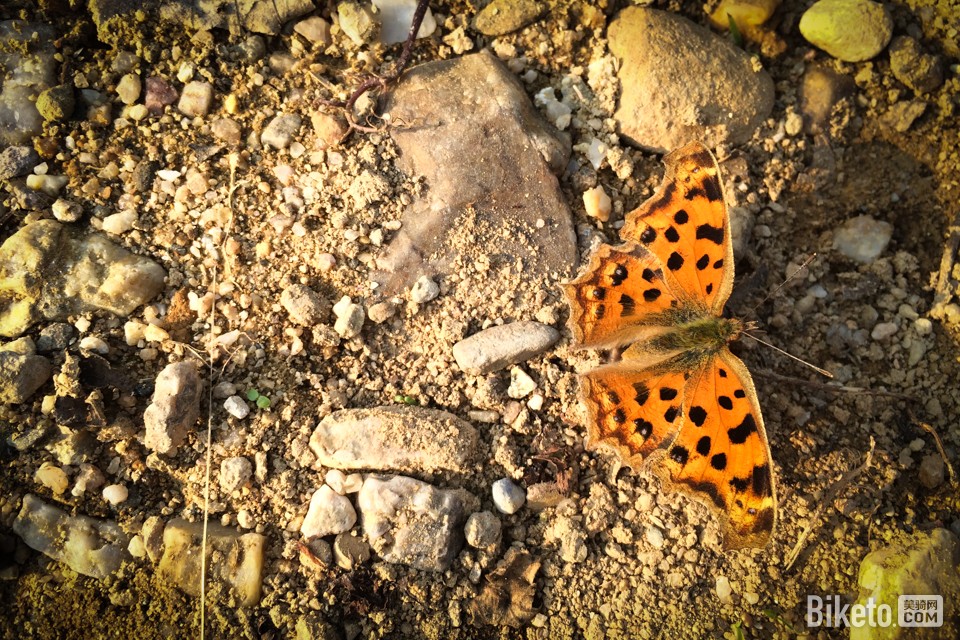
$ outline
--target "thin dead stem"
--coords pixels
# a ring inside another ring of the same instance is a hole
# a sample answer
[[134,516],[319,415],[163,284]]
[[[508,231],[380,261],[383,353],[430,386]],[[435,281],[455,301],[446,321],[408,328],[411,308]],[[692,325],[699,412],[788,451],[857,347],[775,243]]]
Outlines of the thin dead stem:
[[931,425],[925,422],[919,421],[912,412],[909,412],[910,419],[933,437],[937,448],[940,455],[948,472],[950,482],[951,486],[956,487],[958,483],[955,474],[954,469],[948,458],[939,435]]

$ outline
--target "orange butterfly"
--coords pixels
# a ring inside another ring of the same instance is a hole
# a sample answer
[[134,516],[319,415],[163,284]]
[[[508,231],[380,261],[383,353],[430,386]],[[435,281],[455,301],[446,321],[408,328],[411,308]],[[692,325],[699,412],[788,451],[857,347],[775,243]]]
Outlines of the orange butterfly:
[[581,376],[581,397],[590,414],[589,437],[591,445],[613,447],[628,466],[637,467],[651,456],[666,491],[683,491],[718,513],[726,549],[764,546],[772,533],[776,516],[776,499],[770,452],[756,392],[748,369],[727,347],[745,329],[743,321],[721,317],[735,278],[730,228],[717,161],[703,145],[693,142],[665,156],[666,171],[662,184],[651,198],[627,215],[619,246],[599,245],[581,276],[564,286],[571,309],[570,325],[578,347],[609,348],[630,344],[619,362],[595,369]]

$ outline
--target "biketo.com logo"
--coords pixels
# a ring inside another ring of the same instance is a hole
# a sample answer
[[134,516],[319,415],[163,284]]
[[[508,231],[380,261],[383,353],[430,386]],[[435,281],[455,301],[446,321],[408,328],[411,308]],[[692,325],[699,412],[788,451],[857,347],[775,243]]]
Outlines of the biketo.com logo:
[[[883,603],[877,604],[873,598],[868,598],[865,604],[854,604],[844,603],[839,595],[825,596],[807,595],[806,627],[833,627],[838,628],[865,627],[889,627],[894,625],[894,614],[892,605]],[[897,602],[896,625],[902,627],[939,627],[943,626],[944,610],[943,596],[939,595],[900,595]]]

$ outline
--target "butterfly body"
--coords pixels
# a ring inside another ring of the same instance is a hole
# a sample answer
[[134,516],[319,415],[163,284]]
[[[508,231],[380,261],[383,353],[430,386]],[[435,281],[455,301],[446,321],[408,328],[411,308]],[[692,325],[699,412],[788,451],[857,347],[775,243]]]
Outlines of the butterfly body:
[[719,513],[726,548],[761,546],[767,542],[775,522],[775,495],[770,453],[758,402],[749,371],[727,347],[748,327],[742,321],[722,316],[733,284],[733,259],[730,229],[717,163],[709,151],[696,142],[666,156],[667,174],[654,196],[628,215],[621,233],[623,245],[598,245],[580,277],[564,286],[571,307],[570,326],[576,343],[585,348],[610,348],[628,345],[619,362],[599,367],[581,376],[581,397],[589,413],[588,436],[594,448],[612,448],[631,467],[652,463],[666,490],[685,492]]

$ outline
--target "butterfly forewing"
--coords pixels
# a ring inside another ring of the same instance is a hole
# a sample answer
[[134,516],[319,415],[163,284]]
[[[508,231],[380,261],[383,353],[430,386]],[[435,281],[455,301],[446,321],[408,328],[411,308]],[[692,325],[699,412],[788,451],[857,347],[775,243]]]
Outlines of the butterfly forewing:
[[719,313],[730,294],[734,277],[732,247],[729,224],[718,164],[710,151],[699,143],[691,143],[665,156],[666,171],[661,186],[653,196],[628,215],[620,236],[625,240],[639,242],[651,250],[664,265],[664,271],[683,293],[705,304],[707,308]]
[[672,307],[677,301],[665,284],[659,262],[646,248],[631,243],[618,246],[600,245],[593,253],[582,276],[564,286],[571,308],[570,327],[579,346],[596,348],[616,346],[635,341],[656,333],[655,322],[657,314]]
[[680,490],[705,503],[720,514],[726,548],[739,548],[766,544],[774,525],[775,513],[775,494],[770,452],[756,394],[749,374],[742,362],[725,349],[691,377],[685,390],[684,421],[675,440],[669,446],[661,466],[661,474],[668,489]]

